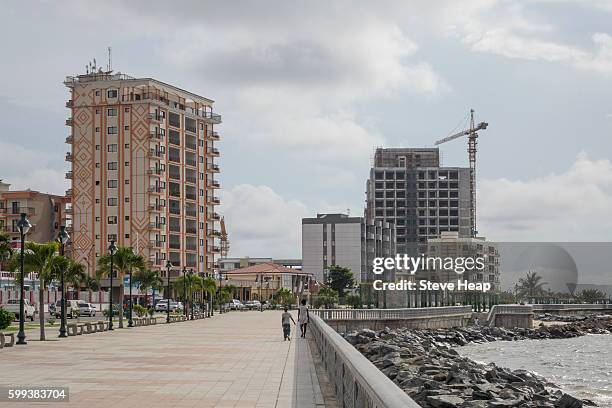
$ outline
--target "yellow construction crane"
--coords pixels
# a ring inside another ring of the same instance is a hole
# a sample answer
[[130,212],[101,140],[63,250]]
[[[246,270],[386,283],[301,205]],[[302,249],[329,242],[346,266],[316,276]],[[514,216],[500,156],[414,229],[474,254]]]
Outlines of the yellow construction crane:
[[470,180],[471,202],[471,210],[470,212],[472,228],[471,234],[473,238],[477,236],[476,211],[476,162],[477,140],[478,136],[477,131],[487,129],[489,123],[485,122],[481,122],[475,126],[474,115],[474,110],[470,109],[470,128],[457,133],[442,139],[435,142],[435,146],[464,136],[468,136],[468,152],[470,168]]
[[221,254],[221,258],[227,258],[229,250],[229,242],[224,217],[221,217],[220,223],[221,231],[221,246],[220,250]]

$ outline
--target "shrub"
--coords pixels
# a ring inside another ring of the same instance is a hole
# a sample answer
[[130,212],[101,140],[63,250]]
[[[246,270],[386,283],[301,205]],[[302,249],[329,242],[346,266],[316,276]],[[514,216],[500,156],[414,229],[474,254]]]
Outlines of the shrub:
[[361,308],[362,304],[361,298],[360,296],[355,294],[351,294],[346,296],[345,299],[346,304],[352,306],[354,309]]
[[137,304],[133,306],[133,311],[139,316],[137,317],[142,317],[147,313],[147,309],[144,307],[138,304]]
[[2,308],[0,308],[0,330],[3,330],[7,328],[15,319],[15,315],[12,313],[7,311]]

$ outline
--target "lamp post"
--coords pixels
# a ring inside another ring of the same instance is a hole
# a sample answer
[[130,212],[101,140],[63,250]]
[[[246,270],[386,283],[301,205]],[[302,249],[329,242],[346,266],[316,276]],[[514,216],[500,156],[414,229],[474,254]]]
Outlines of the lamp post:
[[183,303],[185,317],[188,317],[187,310],[186,291],[186,276],[187,270],[185,266],[184,266],[182,270],[183,278],[183,299],[184,305]]
[[114,240],[111,240],[111,245],[107,248],[110,255],[110,279],[109,302],[109,317],[108,330],[113,330],[113,309],[112,294],[113,290],[114,256],[117,251],[117,247]]
[[[62,267],[60,278],[61,302],[61,319],[59,333],[59,337],[62,338],[67,337],[66,326],[66,310],[65,287],[65,269]],[[57,240],[60,244],[60,255],[63,256],[65,255],[65,246],[68,241],[70,237],[66,231],[66,227],[61,225]]]
[[166,323],[170,323],[170,271],[173,266],[169,259],[166,264],[167,276],[167,293],[166,298],[167,296],[166,303]]
[[191,294],[190,299],[190,310],[191,320],[194,320],[194,308],[193,295],[194,297],[193,289],[192,284],[193,286],[193,269],[190,269],[189,274],[189,285]]
[[23,345],[27,344],[24,328],[25,323],[24,308],[24,279],[25,271],[24,273],[25,265],[24,259],[25,253],[25,236],[31,228],[31,225],[24,212],[19,215],[21,217],[17,225],[19,229],[21,241],[20,273],[20,303],[19,326],[18,338],[17,345]]
[[130,284],[129,291],[129,298],[130,296],[129,305],[129,312],[128,327],[133,327],[133,307],[132,286],[132,269],[130,266],[129,271],[129,286]]
[[220,271],[219,272],[219,297],[218,295],[219,303],[219,313],[221,314],[223,313],[222,306],[221,292],[222,288],[221,289],[222,283],[222,275]]

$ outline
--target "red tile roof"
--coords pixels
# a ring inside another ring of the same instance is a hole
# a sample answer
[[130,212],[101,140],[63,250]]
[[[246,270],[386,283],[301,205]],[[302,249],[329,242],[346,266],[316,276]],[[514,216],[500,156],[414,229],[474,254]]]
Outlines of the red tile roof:
[[245,274],[288,274],[311,275],[307,273],[300,270],[288,268],[281,265],[276,264],[272,262],[266,262],[257,264],[247,267],[236,269],[220,273],[225,274],[232,275]]

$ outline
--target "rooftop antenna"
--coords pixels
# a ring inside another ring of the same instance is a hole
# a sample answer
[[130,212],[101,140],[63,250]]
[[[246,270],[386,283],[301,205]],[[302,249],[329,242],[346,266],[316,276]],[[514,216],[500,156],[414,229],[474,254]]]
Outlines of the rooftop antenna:
[[108,48],[108,62],[107,71],[110,73],[112,70],[112,50],[110,46]]
[[85,65],[86,69],[86,73],[89,74],[89,65],[87,64]]
[[93,70],[95,73],[96,67],[96,60],[94,57],[93,62]]

